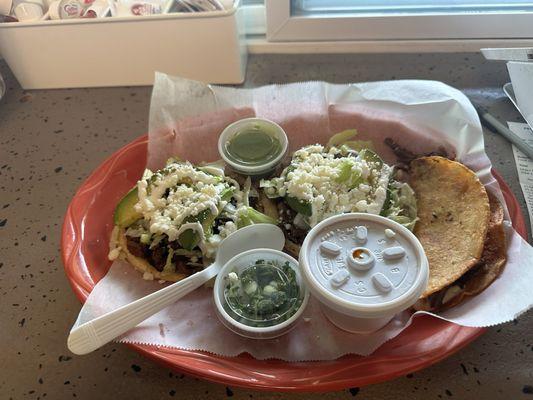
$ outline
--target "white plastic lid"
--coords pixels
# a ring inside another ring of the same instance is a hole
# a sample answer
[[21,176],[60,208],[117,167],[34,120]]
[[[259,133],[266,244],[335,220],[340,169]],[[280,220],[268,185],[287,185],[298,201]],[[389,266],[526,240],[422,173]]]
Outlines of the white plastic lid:
[[420,243],[413,233],[398,223],[380,216],[363,213],[351,213],[331,217],[316,225],[308,234],[302,246],[299,259],[302,272],[313,295],[326,305],[340,312],[357,317],[369,318],[393,315],[406,309],[414,303],[426,288],[429,272],[427,259]]

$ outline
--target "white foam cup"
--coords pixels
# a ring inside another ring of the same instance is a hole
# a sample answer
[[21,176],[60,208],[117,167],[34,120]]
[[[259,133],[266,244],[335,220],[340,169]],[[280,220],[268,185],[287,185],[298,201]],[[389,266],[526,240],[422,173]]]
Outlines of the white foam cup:
[[403,226],[389,219],[376,215],[361,213],[349,213],[331,217],[321,222],[311,229],[303,243],[299,257],[300,267],[303,276],[312,295],[319,300],[325,315],[333,324],[346,331],[360,333],[371,333],[383,327],[397,314],[411,307],[426,289],[429,275],[428,262],[421,244],[412,232]]

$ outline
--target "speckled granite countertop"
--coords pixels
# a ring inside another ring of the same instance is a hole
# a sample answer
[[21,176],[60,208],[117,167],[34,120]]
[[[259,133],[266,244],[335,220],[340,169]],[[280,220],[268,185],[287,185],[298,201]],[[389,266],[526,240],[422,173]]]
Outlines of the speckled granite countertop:
[[[325,394],[290,394],[257,392],[227,387],[170,372],[121,345],[111,344],[87,356],[75,357],[66,349],[66,336],[80,308],[63,272],[60,255],[60,228],[66,207],[82,180],[110,154],[146,131],[151,88],[122,88],[55,90],[23,92],[5,64],[0,61],[0,70],[8,86],[7,94],[0,102],[0,313],[0,349],[2,369],[0,376],[0,399],[159,399],[164,398],[195,399],[231,397],[237,399],[394,399],[533,399],[533,312],[521,317],[513,323],[491,329],[465,349],[432,367],[389,382]],[[502,120],[522,121],[500,89],[508,78],[504,64],[486,62],[477,54],[341,55],[250,56],[246,86],[307,80],[323,80],[340,83],[374,80],[413,78],[440,80],[464,90],[466,94],[483,102]],[[516,194],[525,213],[525,206],[518,181],[510,145],[499,136],[486,131],[487,151],[493,163]]]

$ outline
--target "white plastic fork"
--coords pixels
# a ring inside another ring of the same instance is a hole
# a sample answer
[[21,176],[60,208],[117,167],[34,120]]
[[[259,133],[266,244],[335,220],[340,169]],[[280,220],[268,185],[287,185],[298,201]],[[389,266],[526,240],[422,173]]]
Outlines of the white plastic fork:
[[147,318],[163,309],[200,286],[217,275],[223,266],[234,256],[242,252],[256,248],[268,248],[282,251],[285,241],[283,233],[279,227],[269,224],[256,224],[239,229],[221,242],[214,263],[207,268],[191,276],[99,317],[73,328],[70,333],[67,342],[68,349],[78,355],[87,354],[97,349],[136,326]]

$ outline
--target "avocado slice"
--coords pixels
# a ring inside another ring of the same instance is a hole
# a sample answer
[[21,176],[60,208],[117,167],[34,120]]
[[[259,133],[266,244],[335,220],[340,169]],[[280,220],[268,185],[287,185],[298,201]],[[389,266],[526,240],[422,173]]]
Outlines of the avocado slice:
[[136,211],[134,207],[138,200],[138,191],[136,186],[126,194],[121,200],[116,207],[114,213],[114,221],[115,225],[122,227],[127,227],[131,225],[136,221],[142,218],[142,214]]
[[[206,209],[194,216],[190,216],[185,219],[183,223],[200,222],[204,230],[204,233],[208,236],[211,234],[214,220],[215,220],[216,216],[211,213],[209,209]],[[200,241],[200,235],[198,231],[192,229],[188,229],[183,232],[179,235],[178,241],[184,249],[188,250],[192,250]]]
[[[213,215],[209,209],[207,209],[194,216],[190,216],[184,220],[184,223],[197,222],[201,223],[205,234],[207,237],[211,235],[214,221],[215,221],[217,215]],[[200,237],[197,231],[190,229],[185,231],[179,236],[178,241],[185,250],[192,250],[200,241]],[[221,196],[221,201],[230,201],[234,193],[234,188],[227,188],[222,191]]]

